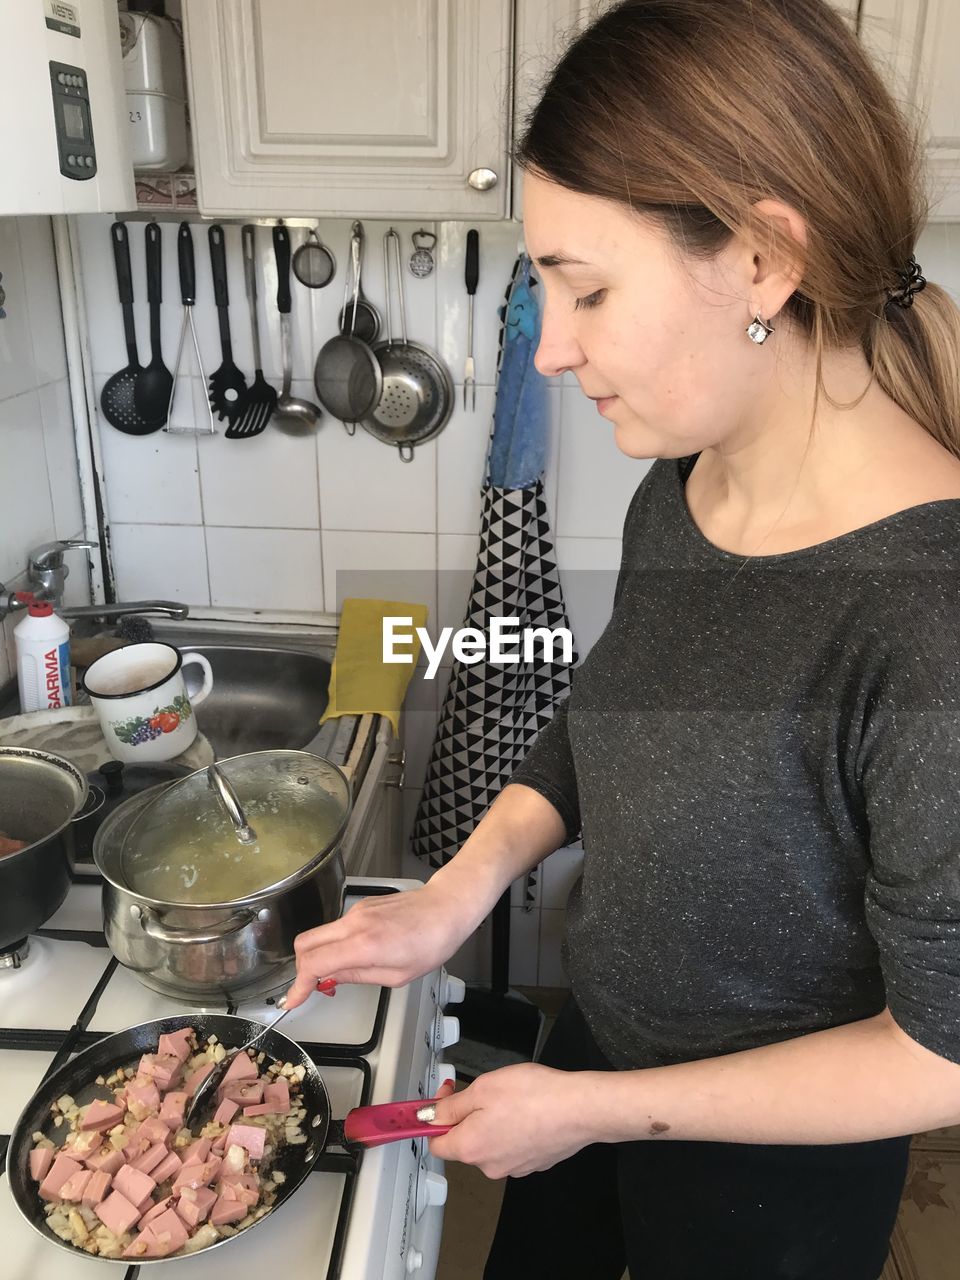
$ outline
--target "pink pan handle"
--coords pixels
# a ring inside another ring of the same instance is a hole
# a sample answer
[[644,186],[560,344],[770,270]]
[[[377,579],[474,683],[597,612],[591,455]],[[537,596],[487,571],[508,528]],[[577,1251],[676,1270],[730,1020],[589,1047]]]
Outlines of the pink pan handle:
[[335,996],[338,983],[335,979],[329,978],[317,982],[316,987],[316,991],[328,996]]
[[348,1113],[343,1124],[344,1137],[367,1148],[406,1139],[439,1136],[449,1131],[452,1126],[438,1125],[418,1118],[418,1114],[433,1106],[436,1100],[424,1099],[354,1108]]

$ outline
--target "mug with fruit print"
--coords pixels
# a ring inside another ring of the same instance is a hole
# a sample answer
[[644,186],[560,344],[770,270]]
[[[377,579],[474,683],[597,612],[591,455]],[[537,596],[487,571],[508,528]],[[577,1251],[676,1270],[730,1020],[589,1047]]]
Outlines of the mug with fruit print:
[[[108,653],[90,665],[83,676],[82,685],[95,708],[108,749],[116,759],[127,762],[164,761],[178,756],[192,744],[198,732],[194,708],[208,696],[213,686],[213,676],[209,662],[203,655],[189,651],[181,652],[171,645],[158,642],[134,643]],[[204,673],[202,687],[192,698],[188,697],[182,671],[183,666],[191,663],[200,664]]]

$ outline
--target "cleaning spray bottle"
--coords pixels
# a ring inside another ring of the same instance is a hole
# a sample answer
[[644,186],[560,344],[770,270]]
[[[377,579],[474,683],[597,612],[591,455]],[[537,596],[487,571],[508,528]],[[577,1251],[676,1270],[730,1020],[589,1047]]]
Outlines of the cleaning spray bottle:
[[33,593],[17,593],[17,599],[27,605],[27,614],[14,629],[20,702],[22,712],[63,708],[72,705],[69,627],[54,611],[50,603],[37,601]]

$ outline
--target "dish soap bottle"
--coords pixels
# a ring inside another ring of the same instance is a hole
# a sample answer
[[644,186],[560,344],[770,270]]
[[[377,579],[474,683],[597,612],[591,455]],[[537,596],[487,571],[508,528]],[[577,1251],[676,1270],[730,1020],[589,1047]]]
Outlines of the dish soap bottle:
[[17,598],[28,606],[26,615],[14,629],[20,702],[22,712],[57,709],[72,705],[69,627],[54,611],[50,603],[37,601],[32,593],[18,593]]

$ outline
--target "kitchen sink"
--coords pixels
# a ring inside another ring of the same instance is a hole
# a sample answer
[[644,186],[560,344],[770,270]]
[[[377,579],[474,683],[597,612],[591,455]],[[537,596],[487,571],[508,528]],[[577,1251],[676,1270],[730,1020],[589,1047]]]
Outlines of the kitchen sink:
[[[196,710],[198,727],[221,759],[253,750],[305,747],[318,733],[320,717],[326,707],[331,662],[324,656],[313,652],[263,647],[209,643],[191,644],[179,640],[180,647],[204,655],[211,664],[214,682],[210,695]],[[196,664],[183,668],[189,695],[197,694],[202,684],[202,673]]]
[[[256,632],[216,631],[191,621],[184,624],[161,624],[154,627],[155,638],[204,655],[211,664],[214,682],[210,695],[196,710],[198,728],[210,742],[218,758],[222,759],[249,751],[282,748],[301,749],[318,737],[320,718],[327,705],[334,637],[267,635],[260,628]],[[0,700],[0,717],[19,714],[15,679]],[[203,673],[195,663],[184,668],[184,679],[191,696],[200,690]],[[86,694],[79,694],[77,702],[87,702]]]

